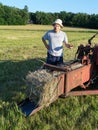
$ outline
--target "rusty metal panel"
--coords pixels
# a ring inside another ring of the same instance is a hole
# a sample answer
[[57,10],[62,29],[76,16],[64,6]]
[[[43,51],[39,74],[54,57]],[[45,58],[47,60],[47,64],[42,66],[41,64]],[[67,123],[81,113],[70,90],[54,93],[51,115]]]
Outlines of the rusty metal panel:
[[64,93],[64,86],[65,78],[65,74],[61,74],[61,75],[57,77],[59,82],[58,83],[58,87],[57,85],[58,89],[58,96],[59,96]]
[[66,93],[73,89],[74,88],[80,85],[81,83],[82,85],[82,73],[81,69],[75,69],[77,70],[70,71],[66,73],[65,81],[66,79],[65,87],[65,91]]
[[82,67],[82,81],[83,83],[87,82],[90,78],[91,74],[91,64],[87,64],[89,65],[84,65],[86,66]]
[[66,93],[72,90],[72,89],[77,87],[78,86],[84,85],[82,84],[86,82],[90,79],[90,71],[91,65],[89,64],[90,65],[86,65],[77,69],[70,71],[67,72],[65,78],[66,81],[65,86],[65,93]]

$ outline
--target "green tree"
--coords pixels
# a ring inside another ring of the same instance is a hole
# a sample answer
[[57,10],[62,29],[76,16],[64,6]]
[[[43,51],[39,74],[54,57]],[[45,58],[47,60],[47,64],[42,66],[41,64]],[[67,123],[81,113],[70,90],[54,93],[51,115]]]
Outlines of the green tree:
[[97,15],[93,14],[90,16],[89,24],[89,28],[91,28],[98,29],[98,13]]
[[0,2],[0,25],[3,25],[4,23],[4,9],[2,4]]
[[27,24],[29,17],[28,9],[26,5],[24,8],[25,9],[20,9],[13,7],[5,6],[1,4],[0,5],[0,25],[20,25],[24,24],[22,25]]

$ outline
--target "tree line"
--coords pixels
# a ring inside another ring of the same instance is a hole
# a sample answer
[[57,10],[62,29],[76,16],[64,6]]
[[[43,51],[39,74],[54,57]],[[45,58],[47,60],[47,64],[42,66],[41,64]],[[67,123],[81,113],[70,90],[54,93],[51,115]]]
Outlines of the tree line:
[[65,26],[76,27],[89,28],[94,29],[98,29],[98,14],[94,14],[90,15],[85,13],[74,13],[70,12],[62,11],[59,13],[49,13],[41,12],[37,11],[36,13],[31,13],[33,12],[29,13],[29,15],[31,23],[38,24],[47,25],[51,24],[54,20],[58,18],[62,19],[64,27]]
[[34,12],[30,12],[28,11],[28,7],[26,6],[24,6],[24,9],[14,8],[16,7],[11,7],[4,5],[3,6],[1,2],[0,5],[0,25],[24,25],[29,23],[31,24],[35,24],[48,25],[52,24],[53,21],[58,18],[62,19],[64,27],[65,26],[76,27],[89,28],[94,29],[98,29],[98,14],[93,14],[89,15],[91,14],[81,13],[74,13],[70,12],[62,11],[58,13],[57,12],[53,13],[47,13],[39,11]]
[[24,9],[19,9],[17,8],[4,5],[3,6],[0,2],[0,25],[23,25],[27,24],[29,17],[28,11],[28,7],[26,6],[25,5]]

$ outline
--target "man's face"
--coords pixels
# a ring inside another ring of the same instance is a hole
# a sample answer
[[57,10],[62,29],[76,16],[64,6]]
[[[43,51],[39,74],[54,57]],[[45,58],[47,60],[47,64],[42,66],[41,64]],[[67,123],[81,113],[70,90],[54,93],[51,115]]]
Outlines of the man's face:
[[55,32],[59,32],[61,28],[62,27],[58,24],[54,24],[54,30]]

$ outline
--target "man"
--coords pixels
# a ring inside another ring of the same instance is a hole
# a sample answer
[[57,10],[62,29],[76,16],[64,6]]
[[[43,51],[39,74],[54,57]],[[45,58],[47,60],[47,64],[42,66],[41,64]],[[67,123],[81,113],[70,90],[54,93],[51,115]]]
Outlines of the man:
[[[61,28],[63,28],[62,20],[61,19],[57,19],[52,23],[54,24],[52,24],[54,28],[52,29],[54,30],[50,30],[47,32],[45,34],[42,38],[42,40],[44,44],[47,49],[47,62],[48,64],[57,65],[63,64],[63,42],[67,48],[72,48],[72,45],[68,44],[68,40],[67,36],[65,32],[61,31]],[[48,44],[47,42],[48,40]]]

